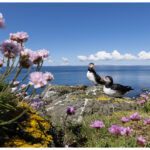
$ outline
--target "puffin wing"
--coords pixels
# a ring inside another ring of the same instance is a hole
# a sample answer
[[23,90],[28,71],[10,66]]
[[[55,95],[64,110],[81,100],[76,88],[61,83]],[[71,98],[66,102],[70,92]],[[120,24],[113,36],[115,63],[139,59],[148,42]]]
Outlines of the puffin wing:
[[97,83],[102,84],[106,83],[104,81],[100,81],[101,79],[101,78],[95,71],[95,81],[96,79]]
[[112,89],[117,91],[123,94],[124,94],[129,91],[132,90],[133,90],[131,86],[125,86],[118,84],[113,84],[111,88]]

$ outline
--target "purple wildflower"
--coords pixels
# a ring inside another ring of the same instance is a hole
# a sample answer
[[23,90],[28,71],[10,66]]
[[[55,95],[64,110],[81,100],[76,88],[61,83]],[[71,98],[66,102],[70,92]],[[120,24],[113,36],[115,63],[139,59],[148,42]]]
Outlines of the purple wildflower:
[[75,113],[75,111],[73,107],[67,107],[67,110],[66,111],[68,115],[74,115]]
[[17,56],[18,56],[19,52],[20,54],[21,48],[20,44],[19,44],[15,41],[9,40],[5,40],[1,45],[0,43],[0,50],[5,57],[13,58]]
[[33,106],[36,110],[40,109],[43,105],[43,100],[42,102],[40,98],[34,98],[33,101],[34,102],[30,105]]
[[141,101],[137,101],[137,103],[138,105],[146,103],[145,102],[145,100],[139,100]]
[[148,96],[144,94],[141,94],[140,97],[145,98],[147,101],[148,97]]
[[103,123],[103,122],[96,120],[93,122],[92,123],[90,126],[90,127],[99,129],[100,128],[106,127],[105,126]]
[[129,121],[126,117],[122,117],[121,121],[123,122],[121,123],[125,123]]
[[123,127],[121,133],[123,135],[129,135],[129,133],[133,132],[131,131],[133,130],[128,127],[126,128]]
[[122,127],[118,125],[113,125],[109,128],[109,132],[115,135],[121,135],[123,130],[123,127]]
[[146,140],[141,136],[137,138],[138,145],[144,147],[146,144]]
[[27,41],[29,36],[28,35],[26,32],[19,32],[15,33],[10,33],[10,40],[13,40],[19,42],[26,42]]
[[137,112],[135,113],[131,115],[130,114],[130,119],[133,121],[137,121],[141,120],[141,117]]
[[36,88],[41,88],[48,84],[47,78],[46,78],[42,72],[32,72],[30,75],[30,80],[29,84],[32,85],[34,85],[34,89],[35,88],[38,89]]
[[145,120],[144,121],[144,125],[149,124],[150,124],[150,118]]

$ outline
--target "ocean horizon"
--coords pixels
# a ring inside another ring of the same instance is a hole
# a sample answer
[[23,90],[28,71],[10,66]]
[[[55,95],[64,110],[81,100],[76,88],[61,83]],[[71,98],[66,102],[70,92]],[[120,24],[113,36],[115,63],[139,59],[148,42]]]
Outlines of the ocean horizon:
[[[144,88],[150,89],[150,82],[149,78],[150,72],[150,66],[144,65],[132,65],[128,66],[116,65],[95,65],[95,69],[98,74],[102,77],[104,77],[108,75],[113,77],[114,83],[116,83],[124,85],[131,86],[134,90],[125,95],[125,97],[135,97],[140,94],[142,93],[141,89]],[[43,72],[50,72],[54,75],[54,79],[50,84],[64,85],[73,86],[81,84],[83,85],[94,86],[87,78],[86,75],[88,68],[88,66],[43,66],[41,70]],[[27,71],[26,69],[23,69],[19,76],[18,75],[17,81],[21,81],[25,75]],[[12,73],[12,75],[7,78],[8,83],[12,78],[14,75],[14,73]],[[25,84],[29,82],[29,77],[22,83],[26,83]],[[36,92],[39,94],[44,90],[42,89],[40,89]],[[31,70],[31,72],[34,72],[35,71],[35,67],[34,66]],[[1,71],[1,73],[3,73],[5,69],[5,67],[3,67]],[[29,91],[29,93],[33,90],[32,87]]]

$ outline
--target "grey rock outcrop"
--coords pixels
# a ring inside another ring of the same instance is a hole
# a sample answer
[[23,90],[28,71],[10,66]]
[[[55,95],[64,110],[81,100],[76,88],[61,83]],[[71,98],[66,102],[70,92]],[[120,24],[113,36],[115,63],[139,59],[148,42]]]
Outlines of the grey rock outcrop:
[[136,109],[136,105],[135,101],[130,98],[116,98],[110,97],[104,94],[101,86],[89,86],[83,85],[69,86],[65,86],[53,85],[44,90],[42,94],[42,98],[45,104],[44,106],[44,110],[46,115],[50,116],[53,122],[63,122],[66,116],[66,108],[69,106],[74,107],[76,114],[69,118],[73,121],[77,122],[81,122],[82,121],[82,117],[87,115],[89,117],[94,114],[109,115],[116,111],[127,110]]

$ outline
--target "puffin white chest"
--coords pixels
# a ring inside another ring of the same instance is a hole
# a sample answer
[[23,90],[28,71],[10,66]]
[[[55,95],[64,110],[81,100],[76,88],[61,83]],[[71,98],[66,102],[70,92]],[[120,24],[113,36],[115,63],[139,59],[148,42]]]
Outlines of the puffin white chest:
[[111,89],[112,88],[106,88],[104,85],[103,89],[104,93],[108,95],[111,95],[112,96],[116,94],[116,91]]
[[94,74],[92,72],[88,71],[87,73],[87,77],[92,83],[97,84],[96,80],[95,79]]

